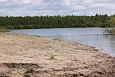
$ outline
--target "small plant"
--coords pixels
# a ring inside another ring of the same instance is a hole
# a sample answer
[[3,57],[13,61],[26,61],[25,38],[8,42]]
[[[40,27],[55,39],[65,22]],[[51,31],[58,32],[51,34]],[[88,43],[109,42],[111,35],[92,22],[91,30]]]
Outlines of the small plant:
[[111,34],[115,34],[115,28],[111,28],[109,29],[105,29],[105,32]]
[[115,34],[115,28],[112,28],[111,30],[111,34]]
[[50,60],[53,59],[55,59],[55,56],[54,55],[50,55]]
[[49,53],[49,60],[55,59],[55,55],[53,53]]

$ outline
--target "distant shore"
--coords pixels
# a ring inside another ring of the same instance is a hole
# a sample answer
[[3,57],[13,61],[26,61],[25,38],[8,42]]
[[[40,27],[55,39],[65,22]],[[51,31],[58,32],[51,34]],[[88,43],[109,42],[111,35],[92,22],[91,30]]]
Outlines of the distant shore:
[[115,17],[114,15],[108,16],[107,14],[103,15],[99,15],[97,14],[94,16],[88,16],[84,15],[84,16],[71,15],[61,16],[62,15],[54,16],[23,16],[25,17],[21,16],[8,16],[0,17],[0,27],[3,27],[9,29],[37,29],[52,28],[75,28],[84,27],[82,28],[91,27],[95,27],[108,28],[115,27]]
[[65,41],[54,40],[46,37],[36,36],[27,35],[19,34],[9,33],[5,32],[7,33],[0,33],[0,69],[1,67],[0,73],[0,77],[2,76],[11,77],[114,77],[115,75],[115,57],[113,57],[107,54],[105,54],[101,52],[93,47],[85,45],[78,43],[71,42]]

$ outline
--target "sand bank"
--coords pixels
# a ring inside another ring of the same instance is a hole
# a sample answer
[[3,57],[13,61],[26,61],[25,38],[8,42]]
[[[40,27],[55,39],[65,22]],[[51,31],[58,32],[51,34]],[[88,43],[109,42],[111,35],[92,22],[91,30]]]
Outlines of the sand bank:
[[34,36],[18,34],[8,33],[0,33],[0,77],[43,77],[115,77],[115,57],[113,57],[109,55],[103,53],[93,47],[87,46],[82,44],[65,41],[53,40],[49,38],[45,37]]

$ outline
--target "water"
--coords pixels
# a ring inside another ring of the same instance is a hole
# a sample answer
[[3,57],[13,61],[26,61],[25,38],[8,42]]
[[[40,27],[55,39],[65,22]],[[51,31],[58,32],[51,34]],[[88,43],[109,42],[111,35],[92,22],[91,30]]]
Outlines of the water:
[[62,40],[68,40],[76,42],[80,42],[80,43],[88,45],[93,46],[99,49],[103,49],[108,53],[109,53],[114,56],[115,56],[115,35],[112,35],[108,34],[105,28],[59,28],[55,29],[34,29],[18,30],[13,30],[13,32],[18,33],[26,34],[35,35],[42,36],[46,36],[50,38]]

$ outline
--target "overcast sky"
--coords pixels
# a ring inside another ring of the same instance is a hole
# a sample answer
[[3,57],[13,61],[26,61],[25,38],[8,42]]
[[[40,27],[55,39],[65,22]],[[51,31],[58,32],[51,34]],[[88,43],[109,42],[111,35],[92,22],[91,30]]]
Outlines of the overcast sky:
[[110,15],[115,14],[115,0],[0,0],[0,16],[32,16],[49,15],[95,15],[96,13],[101,14],[106,14],[106,13]]

